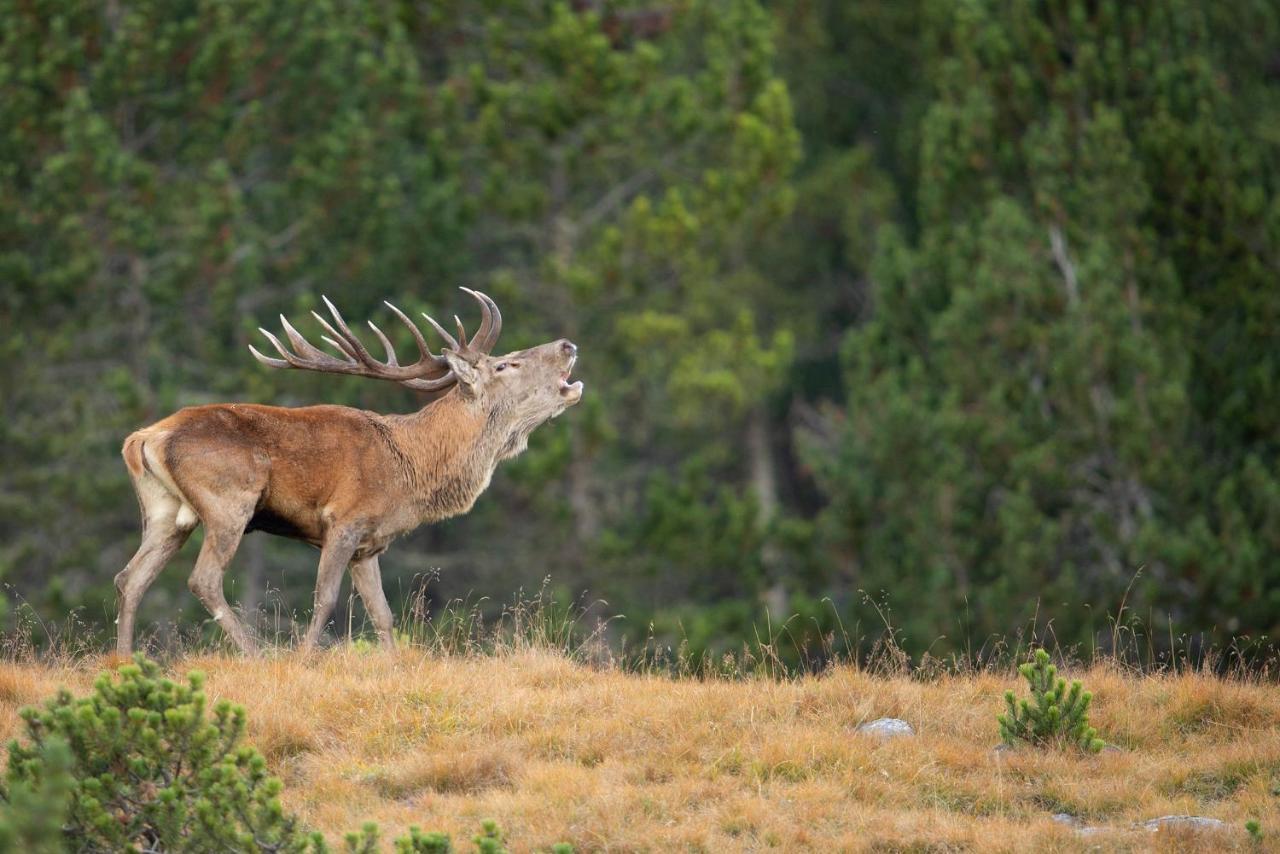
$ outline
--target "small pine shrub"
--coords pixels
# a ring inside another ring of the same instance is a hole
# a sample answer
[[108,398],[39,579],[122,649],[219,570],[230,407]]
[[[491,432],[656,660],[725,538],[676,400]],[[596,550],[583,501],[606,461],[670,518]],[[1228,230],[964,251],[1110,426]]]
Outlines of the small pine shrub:
[[418,827],[410,827],[409,834],[396,840],[395,847],[396,854],[449,854],[453,850],[449,835],[438,833],[423,833]]
[[59,824],[69,849],[86,852],[226,850],[298,852],[323,850],[322,840],[302,832],[294,819],[284,813],[279,800],[281,782],[267,773],[265,760],[254,748],[241,744],[245,728],[244,708],[220,701],[208,717],[201,673],[191,673],[185,685],[160,677],[160,667],[138,655],[133,664],[120,667],[118,681],[103,673],[89,697],[74,698],[64,688],[42,709],[26,708],[21,711],[28,743],[11,742],[3,798],[9,803],[9,822],[30,810],[19,809],[19,801],[37,791],[50,798],[65,784],[65,809]]
[[494,821],[485,819],[482,823],[482,831],[472,839],[478,854],[508,854],[502,832]]
[[1020,665],[1019,671],[1029,684],[1034,704],[1026,699],[1017,702],[1012,691],[1006,691],[1007,714],[998,716],[1001,740],[1012,747],[1024,743],[1042,745],[1052,743],[1070,743],[1087,752],[1094,753],[1100,752],[1105,745],[1088,722],[1088,713],[1093,694],[1083,690],[1080,681],[1072,681],[1069,691],[1065,680],[1057,678],[1056,667],[1050,663],[1050,656],[1044,649],[1036,650],[1033,661]]
[[42,748],[40,758],[31,761],[21,774],[10,774],[6,786],[0,788],[4,803],[0,808],[0,852],[29,852],[33,854],[57,854],[64,851],[62,829],[66,817],[74,781],[72,774],[73,757],[70,748],[64,740],[51,736]]
[[[207,716],[202,674],[192,672],[185,686],[161,677],[158,665],[138,655],[133,664],[120,667],[118,682],[107,673],[99,677],[90,696],[76,699],[63,689],[42,709],[22,709],[28,743],[10,742],[7,772],[0,786],[0,852],[19,851],[33,854],[143,852],[271,852],[275,854],[330,854],[322,835],[303,832],[296,818],[283,812],[279,799],[281,781],[268,775],[262,754],[241,742],[245,729],[245,711],[223,700]],[[450,836],[414,829],[393,842],[396,854],[451,854]],[[380,834],[376,824],[369,823],[344,838],[345,854],[378,854]],[[504,837],[496,823],[486,820],[473,840],[478,854],[507,854]],[[572,847],[562,842],[552,848],[554,854],[572,854]]]
[[[439,833],[426,833],[412,826],[407,834],[396,839],[393,844],[395,854],[451,854],[455,851],[450,835]],[[376,854],[381,850],[379,846],[380,834],[376,824],[368,823],[357,833],[349,833],[345,838],[344,854]],[[509,854],[501,831],[495,822],[488,820],[482,822],[481,832],[472,838],[477,854]],[[572,846],[566,843],[559,843],[551,847],[552,854],[573,854]],[[321,842],[315,854],[329,854]]]
[[1245,822],[1245,827],[1252,842],[1260,844],[1264,840],[1264,835],[1262,831],[1260,822],[1254,818]]
[[377,823],[369,822],[363,825],[361,831],[346,834],[344,838],[344,854],[378,854],[380,834]]

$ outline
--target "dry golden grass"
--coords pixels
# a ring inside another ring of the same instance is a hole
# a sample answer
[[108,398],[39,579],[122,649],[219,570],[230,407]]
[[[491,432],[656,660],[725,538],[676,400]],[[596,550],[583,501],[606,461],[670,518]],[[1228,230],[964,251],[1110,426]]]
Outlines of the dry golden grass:
[[[540,850],[565,840],[581,851],[865,851],[1263,850],[1280,837],[1280,687],[1199,675],[1135,676],[1102,666],[1077,674],[1096,695],[1092,722],[1123,751],[1093,756],[1038,750],[992,753],[1003,691],[1022,688],[1015,674],[949,676],[930,681],[875,676],[849,667],[798,680],[694,680],[589,668],[554,653],[525,652],[471,657],[433,655],[416,649],[365,652],[344,646],[309,658],[287,653],[266,660],[200,655],[170,665],[171,672],[205,671],[209,696],[230,698],[248,709],[250,737],[286,783],[286,805],[334,839],[372,818],[389,839],[413,824],[466,840],[486,817],[502,825],[515,851]],[[0,663],[0,717],[6,736],[18,732],[17,708],[40,701],[61,684],[85,693],[105,659],[78,659],[58,664]],[[1137,825],[1154,816],[1188,813],[1220,818],[1230,827],[1217,833],[1148,832]],[[884,716],[903,717],[917,728],[916,738],[882,740],[855,731],[860,722]],[[1060,811],[1107,830],[1085,838],[1051,819]],[[1258,818],[1268,838],[1261,847],[1251,842],[1243,823]]]

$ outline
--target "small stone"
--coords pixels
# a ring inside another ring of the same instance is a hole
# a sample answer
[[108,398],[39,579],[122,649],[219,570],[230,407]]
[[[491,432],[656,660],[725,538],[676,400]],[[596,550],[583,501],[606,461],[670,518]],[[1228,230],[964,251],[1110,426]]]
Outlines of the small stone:
[[1191,827],[1197,829],[1221,829],[1227,827],[1226,823],[1220,820],[1207,817],[1188,815],[1167,815],[1146,821],[1143,825],[1149,831],[1157,831],[1164,827]]
[[992,752],[997,754],[1011,752],[1015,749],[1013,746],[1007,743],[1002,742],[992,747]]
[[1057,813],[1052,816],[1052,820],[1060,824],[1066,825],[1075,831],[1078,835],[1086,837],[1107,832],[1108,828],[1101,826],[1095,826],[1089,825],[1082,819],[1067,813]]
[[855,731],[887,738],[906,736],[914,736],[915,732],[912,726],[905,721],[894,718],[883,718],[861,724],[857,727]]
[[1101,753],[1122,753],[1123,749],[1113,744],[1108,743],[1103,746]]

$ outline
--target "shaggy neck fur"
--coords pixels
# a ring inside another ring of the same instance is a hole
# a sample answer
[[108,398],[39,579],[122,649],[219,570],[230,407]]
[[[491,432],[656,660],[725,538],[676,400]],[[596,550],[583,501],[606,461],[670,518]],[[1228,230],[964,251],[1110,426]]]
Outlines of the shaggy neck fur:
[[388,417],[392,441],[401,460],[408,488],[418,502],[424,520],[442,519],[466,511],[488,485],[498,462],[515,456],[527,447],[528,436],[540,421],[498,408],[486,407],[483,402],[467,398],[457,388],[413,414]]

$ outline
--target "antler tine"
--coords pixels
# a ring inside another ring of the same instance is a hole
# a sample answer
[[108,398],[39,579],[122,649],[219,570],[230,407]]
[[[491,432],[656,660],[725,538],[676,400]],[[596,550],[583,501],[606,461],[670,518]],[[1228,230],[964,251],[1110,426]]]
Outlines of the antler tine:
[[458,315],[454,314],[454,318],[458,334],[458,339],[463,349],[468,349],[469,345],[464,326]]
[[[293,327],[285,316],[281,313],[280,320],[283,328],[293,348],[294,353],[305,358],[334,358],[312,345]],[[349,356],[344,348],[339,348],[339,352]],[[346,361],[351,361],[349,357]]]
[[279,359],[268,357],[259,352],[253,345],[249,345],[250,351],[259,362],[270,367],[279,368],[288,368],[293,366],[288,359],[291,355],[275,335],[260,326],[259,331],[270,341],[283,358]]
[[494,301],[483,293],[466,287],[460,289],[469,294],[480,303],[482,314],[482,324],[471,340],[471,346],[475,349],[486,354],[490,352],[497,340],[501,330],[502,320],[501,313]]
[[[351,355],[348,348],[339,340],[335,340],[332,336],[324,335],[326,336],[321,336],[321,340],[327,343],[342,353],[347,356]],[[354,358],[349,360],[354,362]]]
[[454,351],[460,351],[461,347],[456,339],[451,335],[430,316],[424,312],[422,315],[434,329],[449,345]]
[[402,322],[411,332],[418,347],[420,359],[435,358],[430,352],[430,350],[422,334],[417,325],[399,309],[388,301],[383,302]]
[[492,322],[492,314],[486,302],[478,296],[476,292],[464,287],[459,289],[469,294],[479,302],[481,307],[482,319],[480,326],[472,337],[471,346],[481,352],[488,352],[482,345],[487,338]]
[[278,368],[286,368],[290,367],[288,363],[283,360],[267,357],[260,352],[252,345],[248,345],[248,349],[257,361],[269,367]]
[[372,356],[350,329],[337,309],[327,297],[322,295],[322,299],[333,318],[340,332],[340,337],[349,347],[342,348],[353,355],[358,361],[371,366],[379,364]]
[[311,314],[328,334],[321,339],[328,343],[351,361],[357,361],[356,355],[350,346],[344,342],[343,336],[319,314],[313,310]]
[[378,338],[386,351],[387,359],[386,364],[393,367],[399,367],[399,365],[394,348],[390,341],[371,320],[366,322],[370,328]]

